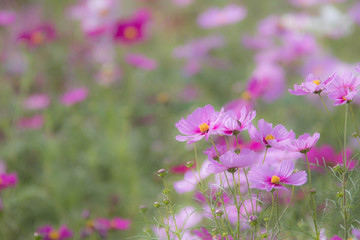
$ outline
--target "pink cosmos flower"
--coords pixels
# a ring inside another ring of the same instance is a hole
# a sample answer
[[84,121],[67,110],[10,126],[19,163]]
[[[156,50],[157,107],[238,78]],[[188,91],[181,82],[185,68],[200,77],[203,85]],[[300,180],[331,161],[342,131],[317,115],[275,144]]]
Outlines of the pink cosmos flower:
[[81,22],[82,29],[87,36],[97,36],[102,35],[112,30],[114,20],[118,16],[119,10],[119,6],[118,1],[114,0],[81,0],[80,3],[74,6],[70,10],[70,16],[75,19]]
[[203,108],[199,108],[197,109],[185,119],[183,118],[178,122],[175,125],[181,133],[186,136],[180,135],[176,135],[176,140],[181,141],[186,141],[190,144],[198,141],[205,137],[206,141],[209,139],[210,135],[217,134],[220,127],[221,127],[223,110],[217,113],[211,105],[207,105]]
[[329,98],[334,101],[334,105],[341,105],[346,103],[352,101],[354,97],[355,97],[359,90],[358,88],[360,85],[360,77],[355,76],[353,73],[349,72],[345,72],[341,74],[336,74],[335,78],[327,88],[326,92],[327,92]]
[[318,94],[322,92],[330,82],[334,79],[335,75],[335,73],[329,77],[325,80],[323,81],[319,79],[321,78],[316,77],[312,74],[309,74],[306,78],[305,82],[301,83],[301,85],[295,84],[294,86],[294,90],[290,89],[289,90],[290,93],[296,95],[306,95],[311,93]]
[[[179,240],[174,233],[176,232],[176,228],[183,230],[181,231],[182,239],[192,239],[190,233],[191,228],[193,227],[200,222],[202,218],[201,214],[197,213],[193,207],[189,206],[187,206],[182,209],[179,213],[175,215],[174,219],[171,217],[167,219],[164,219],[164,223],[168,224],[170,229],[170,235],[171,239]],[[154,227],[154,231],[157,236],[157,239],[164,240],[168,239],[166,232],[164,228],[160,228]],[[175,225],[176,222],[176,226]]]
[[25,31],[20,34],[18,38],[20,41],[24,41],[27,45],[33,47],[45,44],[46,43],[53,41],[56,37],[56,32],[54,28],[51,24],[41,24],[43,25],[39,25],[32,29],[28,30]]
[[172,0],[173,3],[178,6],[184,7],[189,5],[195,0]]
[[0,13],[0,26],[6,26],[11,24],[15,22],[16,18],[16,13],[10,10],[1,10]]
[[95,232],[101,236],[102,238],[106,238],[110,230],[121,230],[121,231],[129,229],[131,224],[131,220],[118,217],[111,219],[102,218],[98,218],[94,220],[88,220],[86,224],[86,229],[83,230],[81,235],[83,236],[81,237],[86,237],[94,233]]
[[218,27],[231,24],[238,22],[242,20],[246,17],[247,13],[247,9],[243,7],[238,5],[231,4],[224,7],[223,9],[215,7],[210,8],[199,16],[197,21],[199,26],[206,29],[211,28]]
[[352,231],[352,235],[358,240],[360,240],[360,229],[355,229],[355,227]]
[[351,16],[353,20],[359,25],[360,25],[360,15],[358,14],[360,11],[360,2],[357,3],[350,8],[349,12],[350,18]]
[[305,153],[309,152],[312,147],[315,146],[316,143],[320,137],[320,134],[316,132],[312,136],[307,133],[304,134],[300,136],[299,137],[298,139],[294,139],[289,146],[289,148],[291,151],[302,152],[300,153]]
[[62,226],[57,230],[52,227],[49,225],[45,225],[37,230],[38,233],[42,236],[44,240],[62,240],[70,238],[73,236],[72,232],[64,225]]
[[48,107],[50,103],[50,99],[48,95],[44,94],[35,94],[30,96],[24,101],[23,105],[25,109],[30,110],[39,110],[44,109]]
[[218,160],[219,158],[220,157],[228,151],[228,149],[227,145],[223,143],[224,144],[217,144],[216,147],[216,151],[213,145],[205,151],[203,153],[208,156],[208,159],[211,160]]
[[40,115],[35,115],[31,117],[25,117],[20,119],[17,124],[20,128],[25,129],[38,129],[42,127],[44,123],[44,119],[42,115],[38,114]]
[[243,168],[251,166],[256,158],[257,155],[252,151],[248,149],[242,149],[239,155],[232,151],[229,151],[224,154],[219,158],[219,162],[214,160],[210,159],[210,163],[207,169],[208,172],[213,173],[219,173],[227,171],[232,173],[236,172],[239,168]]
[[0,190],[10,187],[12,187],[16,185],[18,180],[17,175],[16,173],[9,173],[11,174],[4,173],[0,173]]
[[224,116],[223,125],[221,129],[218,131],[223,135],[235,135],[244,130],[248,129],[251,125],[251,121],[255,118],[256,114],[256,111],[251,110],[250,112],[244,105],[240,112],[234,113],[236,112],[230,111],[225,112]]
[[144,55],[140,54],[128,54],[126,55],[125,56],[125,60],[128,64],[139,68],[145,70],[151,71],[157,68],[157,64],[156,60],[149,58]]
[[207,170],[208,166],[211,163],[207,160],[202,164],[199,175],[196,171],[194,176],[194,171],[190,170],[187,171],[184,175],[184,179],[179,181],[174,182],[173,186],[176,192],[180,194],[192,191],[195,189],[198,183],[199,179],[203,179],[207,178],[210,174]]
[[278,168],[274,169],[269,166],[262,165],[257,167],[252,168],[249,173],[249,181],[252,183],[251,188],[256,188],[270,192],[273,189],[284,190],[288,190],[282,185],[288,185],[301,186],[307,182],[307,175],[305,171],[301,171],[294,173],[293,172],[295,168],[295,164],[290,160],[284,160]]
[[290,3],[297,7],[308,7],[319,4],[330,3],[339,2],[343,2],[346,0],[290,0]]
[[220,68],[226,67],[227,63],[211,56],[210,55],[210,51],[216,49],[223,47],[225,43],[224,37],[220,35],[213,35],[203,38],[195,39],[182,46],[175,48],[173,54],[175,58],[182,59],[186,59],[186,64],[184,67],[184,72],[186,76],[192,76],[198,73],[202,68],[205,63],[213,67]]
[[258,123],[259,130],[258,130],[253,126],[252,125],[249,129],[249,134],[252,140],[256,142],[261,143],[265,146],[268,147],[273,147],[281,150],[285,149],[290,142],[292,140],[296,137],[292,130],[288,131],[287,131],[285,127],[281,124],[277,125],[273,128],[273,126],[271,123],[267,123],[264,119],[260,119]]
[[[176,165],[171,167],[169,170],[171,173],[178,174],[185,174],[189,169],[188,167],[183,164],[179,164],[181,165]],[[190,169],[195,169],[196,165],[195,163]]]
[[145,31],[150,18],[150,13],[146,10],[138,10],[133,17],[129,19],[121,20],[116,24],[114,38],[116,41],[120,41],[127,44],[136,43],[140,42],[144,40],[146,36]]
[[72,89],[63,94],[60,101],[61,101],[62,104],[66,106],[71,106],[75,104],[83,101],[87,98],[88,94],[88,91],[86,87],[82,87],[78,88]]
[[[342,154],[340,153],[336,153],[334,149],[331,145],[324,145],[320,147],[315,147],[311,149],[308,153],[308,159],[310,164],[310,168],[313,170],[322,171],[322,169],[316,165],[318,165],[324,167],[325,165],[330,167],[334,167],[336,165],[343,165],[343,161]],[[347,166],[350,170],[354,169],[357,163],[357,161],[352,159],[351,157],[352,153],[351,149],[348,148],[346,151],[347,161]]]
[[328,240],[344,240],[342,238],[336,235],[331,238]]

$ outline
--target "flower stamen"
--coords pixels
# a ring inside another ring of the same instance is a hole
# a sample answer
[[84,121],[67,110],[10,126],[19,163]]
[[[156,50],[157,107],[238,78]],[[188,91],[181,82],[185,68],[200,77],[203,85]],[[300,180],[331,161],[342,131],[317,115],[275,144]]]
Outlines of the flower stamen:
[[203,123],[199,125],[199,130],[200,128],[201,133],[205,133],[208,132],[209,128],[209,125],[207,123]]
[[265,138],[266,141],[270,140],[274,140],[275,138],[272,134],[268,134]]
[[278,176],[274,175],[273,175],[271,179],[271,183],[274,184],[279,184],[280,180],[280,178]]
[[320,83],[320,80],[315,80],[311,82],[315,84],[317,85],[320,85],[321,81]]

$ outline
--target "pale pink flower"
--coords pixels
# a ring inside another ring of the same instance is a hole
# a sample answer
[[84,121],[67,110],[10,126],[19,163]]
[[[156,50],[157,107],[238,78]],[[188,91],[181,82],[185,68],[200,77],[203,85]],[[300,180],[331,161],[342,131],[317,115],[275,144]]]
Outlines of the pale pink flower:
[[66,106],[71,106],[75,104],[83,101],[87,98],[88,94],[88,92],[87,88],[83,87],[79,88],[72,89],[63,94],[61,98],[61,103]]

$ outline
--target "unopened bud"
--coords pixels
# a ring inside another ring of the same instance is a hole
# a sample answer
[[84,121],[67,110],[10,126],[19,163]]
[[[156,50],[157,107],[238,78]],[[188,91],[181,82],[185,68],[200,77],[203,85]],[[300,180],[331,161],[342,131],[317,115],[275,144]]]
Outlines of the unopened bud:
[[164,205],[165,203],[166,205],[170,203],[170,200],[168,198],[164,198],[163,201]]
[[194,164],[194,162],[192,161],[190,161],[185,164],[185,165],[187,168],[191,168]]
[[241,149],[237,148],[233,151],[237,154],[240,154],[241,153]]
[[164,169],[160,169],[159,171],[158,169],[157,175],[160,177],[164,177],[166,173],[166,170]]
[[220,209],[218,210],[216,210],[215,214],[220,217],[223,215],[223,211]]
[[340,174],[344,173],[343,172],[343,167],[341,165],[337,165],[333,167],[334,172]]
[[139,208],[140,212],[142,213],[146,213],[148,209],[146,205],[141,205]]
[[353,132],[352,135],[353,138],[359,137],[359,134],[357,132]]
[[336,194],[337,198],[342,198],[343,196],[343,192],[337,192]]
[[312,194],[316,194],[316,189],[312,188],[311,190],[310,188],[310,193]]
[[37,240],[42,240],[43,238],[39,233],[35,232],[34,235],[34,239]]
[[249,218],[249,222],[252,224],[256,224],[258,219],[259,218],[255,215],[251,215]]
[[160,208],[161,206],[162,205],[158,202],[154,202],[153,206],[156,208]]

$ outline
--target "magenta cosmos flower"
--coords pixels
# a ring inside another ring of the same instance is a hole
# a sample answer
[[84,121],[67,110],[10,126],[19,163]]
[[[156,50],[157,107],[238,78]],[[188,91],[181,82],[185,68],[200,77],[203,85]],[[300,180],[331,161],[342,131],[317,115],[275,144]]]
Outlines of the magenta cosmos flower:
[[219,173],[227,171],[231,173],[237,172],[238,168],[243,168],[251,166],[255,161],[256,159],[256,153],[248,149],[243,149],[240,153],[241,154],[237,154],[233,151],[229,151],[224,154],[219,158],[219,162],[212,159],[209,159],[210,163],[207,169],[208,172],[215,173]]
[[42,45],[49,42],[53,41],[56,37],[56,33],[54,28],[52,25],[48,24],[44,24],[38,26],[33,29],[27,30],[21,33],[18,38],[20,41],[24,41],[28,46],[33,46],[31,47]]
[[116,28],[114,38],[115,40],[120,41],[124,43],[130,44],[131,43],[136,43],[144,40],[146,36],[145,37],[146,26],[149,21],[150,17],[150,13],[146,10],[138,10],[132,18],[124,20],[119,21],[116,25],[115,28]]
[[236,113],[232,111],[229,111],[225,112],[224,116],[223,125],[221,129],[218,131],[223,135],[235,135],[244,130],[249,128],[251,125],[251,121],[255,118],[256,114],[256,111],[249,110],[244,106],[243,106],[240,112]]
[[305,171],[301,171],[294,173],[293,172],[295,168],[295,164],[290,160],[284,160],[277,169],[274,169],[269,166],[263,166],[263,165],[256,167],[252,168],[249,174],[249,181],[252,183],[251,188],[257,188],[263,190],[265,190],[269,192],[274,189],[279,189],[288,190],[282,185],[288,185],[301,186],[307,182],[307,175]]
[[199,16],[197,21],[199,26],[206,29],[232,24],[238,22],[242,20],[246,17],[247,12],[246,8],[237,5],[231,4],[232,5],[225,6],[223,9],[215,7],[210,8]]
[[351,102],[358,92],[359,91],[358,87],[360,86],[360,77],[355,76],[352,72],[347,72],[340,74],[336,74],[335,78],[328,87],[326,91],[327,91],[328,95],[329,98],[334,101],[334,105],[341,105],[346,103]]
[[0,26],[6,26],[11,24],[15,22],[16,18],[16,13],[10,10],[1,10],[0,13]]
[[83,87],[79,88],[78,88],[70,90],[63,94],[61,98],[61,102],[62,104],[67,106],[71,106],[75,104],[83,101],[87,98],[88,94],[88,92],[87,88]]
[[95,232],[99,234],[102,238],[106,238],[110,230],[127,230],[129,229],[131,224],[131,220],[118,217],[116,217],[112,219],[100,218],[94,220],[90,220],[86,222],[86,227],[82,232],[82,237],[87,237],[94,233]]
[[296,95],[306,95],[311,93],[318,94],[322,92],[330,82],[334,79],[335,75],[336,74],[331,75],[330,77],[325,80],[320,80],[320,78],[316,77],[312,74],[309,74],[306,78],[305,82],[301,83],[300,85],[296,84],[294,86],[294,90],[290,89],[289,90],[290,93]]
[[203,108],[199,108],[197,109],[185,119],[183,118],[178,122],[175,125],[181,133],[186,136],[180,135],[176,135],[176,140],[181,141],[188,141],[188,144],[196,142],[200,140],[205,137],[206,141],[209,139],[210,135],[214,134],[218,134],[218,131],[221,126],[222,122],[222,111],[217,113],[211,105],[207,105]]
[[48,225],[47,225],[40,228],[39,228],[37,232],[42,236],[44,240],[62,240],[66,239],[71,238],[73,234],[72,233],[65,225],[62,226],[57,230],[52,227]]
[[292,140],[296,137],[292,130],[288,131],[286,129],[283,125],[279,124],[273,128],[273,125],[271,123],[267,123],[264,119],[260,119],[262,120],[259,120],[258,125],[259,130],[258,130],[253,126],[252,125],[249,129],[249,134],[252,140],[256,142],[261,143],[267,147],[273,147],[281,150],[285,149],[290,142]]
[[38,114],[31,117],[26,117],[22,118],[17,122],[17,126],[21,128],[22,129],[37,129],[41,128],[44,124],[44,119],[43,115],[39,114]]
[[320,137],[320,134],[316,132],[312,136],[307,133],[304,134],[300,136],[299,137],[298,139],[294,139],[289,146],[289,150],[303,153],[307,153],[317,142]]
[[9,174],[5,173],[1,173],[0,176],[0,190],[10,187],[12,187],[16,185],[18,180],[17,175],[16,173],[11,173]]

